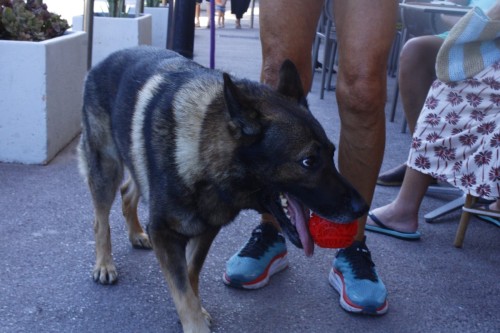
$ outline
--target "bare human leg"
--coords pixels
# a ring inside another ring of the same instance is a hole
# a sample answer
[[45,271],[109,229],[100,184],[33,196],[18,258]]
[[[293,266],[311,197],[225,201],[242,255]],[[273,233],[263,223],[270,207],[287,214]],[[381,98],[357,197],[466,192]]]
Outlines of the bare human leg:
[[[419,115],[423,107],[430,87],[436,77],[435,64],[438,51],[443,43],[444,39],[440,37],[432,35],[421,36],[410,39],[404,46],[401,53],[399,61],[399,77],[398,82],[403,108],[410,132],[412,135]],[[389,186],[400,186],[407,165],[403,163],[379,175],[378,184]]]
[[261,81],[270,85],[276,87],[278,80],[278,72],[281,65],[285,59],[290,59],[296,66],[299,72],[305,92],[310,91],[312,75],[311,64],[312,64],[311,51],[315,35],[316,25],[320,16],[323,4],[323,0],[312,0],[308,1],[296,0],[285,1],[267,0],[262,0],[260,3],[260,29],[262,48],[262,60]]
[[[386,70],[388,55],[395,33],[397,6],[397,1],[385,1],[358,0],[354,1],[334,1],[334,12],[339,42],[339,67],[336,91],[341,121],[341,129],[339,147],[339,170],[353,185],[370,205],[372,200],[376,181],[383,157],[385,142],[385,118],[384,109],[386,97]],[[364,226],[366,222],[366,217],[359,219],[359,227],[356,239],[361,241],[364,237]],[[370,20],[359,13],[370,13]]]
[[[373,210],[372,213],[386,226],[397,231],[406,232],[415,232],[418,227],[418,213],[420,206],[428,187],[432,180],[431,176],[422,173],[410,168],[407,168],[402,186],[395,200],[387,205]],[[376,225],[369,217],[367,223],[371,225]]]
[[426,98],[430,87],[436,76],[435,65],[437,54],[444,40],[436,36],[421,36],[409,40],[405,45],[401,53],[399,64],[399,83],[401,99],[408,124],[410,132],[413,133],[417,120]]
[[[284,60],[289,59],[296,65],[300,75],[304,91],[306,93],[310,91],[312,77],[311,66],[312,61],[311,50],[315,35],[316,24],[320,16],[323,4],[323,0],[306,1],[296,0],[287,1],[263,0],[260,3],[260,33],[262,48],[262,57],[261,82],[268,84],[276,89],[277,86],[279,69]],[[262,214],[262,223],[272,223],[279,231],[280,227],[271,214]],[[292,25],[288,22],[295,22]]]

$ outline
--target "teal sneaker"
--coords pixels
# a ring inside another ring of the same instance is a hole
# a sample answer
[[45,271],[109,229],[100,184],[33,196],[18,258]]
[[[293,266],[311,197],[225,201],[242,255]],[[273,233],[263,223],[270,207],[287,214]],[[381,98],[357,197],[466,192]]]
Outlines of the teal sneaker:
[[263,287],[268,283],[271,276],[285,269],[288,265],[287,250],[284,236],[279,232],[269,223],[263,223],[253,230],[251,238],[242,249],[231,257],[226,264],[226,270],[223,276],[223,282],[232,287],[247,289],[257,289]]
[[340,250],[337,254],[333,262],[333,266],[329,276],[329,283],[340,293],[340,304],[344,310],[351,312],[374,315],[381,315],[386,313],[388,309],[387,294],[386,287],[378,276],[375,270],[375,266],[371,258],[371,255],[365,243],[366,238],[362,241],[355,241],[350,247]]

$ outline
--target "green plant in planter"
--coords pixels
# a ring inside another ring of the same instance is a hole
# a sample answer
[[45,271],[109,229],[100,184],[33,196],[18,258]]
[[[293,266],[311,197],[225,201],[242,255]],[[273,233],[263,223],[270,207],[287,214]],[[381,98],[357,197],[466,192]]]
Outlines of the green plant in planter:
[[153,7],[166,6],[168,2],[167,0],[145,0],[145,7]]
[[145,2],[145,6],[148,7],[159,7],[159,5],[160,5],[162,1],[160,0],[146,0]]
[[68,22],[59,15],[49,12],[46,5],[42,0],[30,0],[26,1],[22,0],[0,0],[0,39],[7,40],[30,41],[41,41],[63,35],[65,31],[69,28]]
[[125,0],[107,0],[108,6],[108,12],[110,17],[125,17],[129,16],[128,12],[126,12]]

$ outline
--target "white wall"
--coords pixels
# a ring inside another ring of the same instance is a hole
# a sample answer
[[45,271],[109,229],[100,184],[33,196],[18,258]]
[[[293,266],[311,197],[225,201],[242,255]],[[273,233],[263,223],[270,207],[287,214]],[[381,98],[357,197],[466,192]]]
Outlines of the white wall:
[[[44,2],[47,6],[49,11],[60,15],[69,22],[70,26],[72,24],[72,20],[73,16],[83,15],[84,9],[84,0],[44,0]],[[97,4],[94,5],[97,7]]]
[[[82,15],[84,12],[84,0],[44,0],[44,3],[48,6],[48,10],[55,13],[60,15],[68,21],[71,26],[72,23],[72,18],[75,16]],[[98,13],[103,12],[107,12],[107,1],[103,0],[94,0],[94,12]],[[126,7],[135,7],[136,1],[134,0],[126,0]]]

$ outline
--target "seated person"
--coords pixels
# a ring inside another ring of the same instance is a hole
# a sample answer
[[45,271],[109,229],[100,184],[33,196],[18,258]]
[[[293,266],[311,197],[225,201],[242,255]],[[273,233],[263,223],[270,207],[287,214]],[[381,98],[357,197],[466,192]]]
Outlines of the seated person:
[[[428,91],[432,83],[436,77],[435,63],[438,52],[448,32],[437,35],[428,35],[416,37],[409,40],[404,46],[400,54],[399,65],[398,81],[402,105],[408,125],[410,133],[413,134],[413,130],[421,109],[422,109]],[[401,186],[406,168],[406,164],[402,164],[379,175],[377,182],[378,185],[391,186]],[[489,10],[495,2],[495,0],[451,0],[455,3],[462,5],[473,7],[478,7],[485,11]],[[457,22],[460,17],[456,16],[443,15],[441,20],[451,27]]]
[[[475,9],[467,14],[450,32],[450,37],[462,36],[462,27],[468,24],[479,32],[483,28],[472,25],[477,22],[469,17],[478,18],[479,25],[487,21],[492,38],[478,43],[461,44],[454,42],[455,38],[447,38],[438,55],[437,66],[438,79],[432,84],[417,122],[412,141],[403,183],[399,193],[394,201],[369,213],[366,230],[373,231],[404,239],[418,239],[418,211],[428,186],[434,177],[461,189],[464,193],[487,199],[500,199],[500,53],[494,45],[498,40],[495,35],[500,33],[500,21],[489,20],[480,9]],[[500,19],[500,1],[489,12],[491,19]],[[500,202],[496,201],[490,205],[490,209],[499,210]],[[465,54],[464,58],[456,57],[456,50],[462,50]]]

